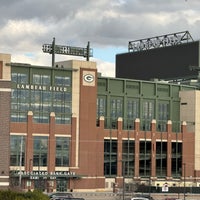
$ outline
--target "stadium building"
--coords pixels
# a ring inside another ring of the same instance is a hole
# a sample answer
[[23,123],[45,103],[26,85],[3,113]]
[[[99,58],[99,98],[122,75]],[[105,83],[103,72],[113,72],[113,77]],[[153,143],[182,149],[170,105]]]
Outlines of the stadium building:
[[0,145],[1,150],[0,169],[0,189],[20,187],[25,190],[41,189],[47,192],[58,191],[116,191],[123,188],[124,183],[127,190],[137,189],[139,185],[154,187],[158,190],[166,187],[200,187],[200,137],[199,133],[200,129],[200,92],[197,85],[187,85],[153,81],[118,78],[103,77],[97,71],[96,63],[89,61],[72,60],[55,63],[55,66],[37,66],[21,63],[12,63],[10,54],[0,54]]

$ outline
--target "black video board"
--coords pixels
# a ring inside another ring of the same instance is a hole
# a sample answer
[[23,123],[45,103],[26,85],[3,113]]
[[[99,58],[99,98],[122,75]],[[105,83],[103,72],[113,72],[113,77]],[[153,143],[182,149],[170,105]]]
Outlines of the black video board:
[[198,71],[191,71],[188,66],[199,66],[199,41],[195,41],[195,42],[159,48],[153,49],[137,52],[132,52],[120,54],[116,54],[116,77],[119,78],[133,79],[144,80],[150,80],[155,78],[162,79],[172,79],[180,77],[186,77],[198,75]]

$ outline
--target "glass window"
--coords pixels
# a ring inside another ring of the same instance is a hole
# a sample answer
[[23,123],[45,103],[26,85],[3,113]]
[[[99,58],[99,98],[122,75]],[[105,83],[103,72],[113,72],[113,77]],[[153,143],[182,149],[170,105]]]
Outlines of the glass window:
[[126,175],[127,176],[133,177],[134,175],[134,159],[135,161],[134,157],[135,153],[134,155],[135,149],[135,141],[131,140],[123,140],[122,146],[122,150],[123,154],[122,157],[123,166],[123,170],[122,174]]
[[12,135],[10,137],[10,166],[24,166],[25,156],[25,138],[24,136]]
[[117,99],[113,98],[112,97],[110,104],[110,111],[111,123],[110,121],[111,127],[112,129],[116,129],[117,127],[117,120],[119,117],[123,117],[123,100],[121,99],[115,98]]
[[71,123],[71,93],[63,92],[53,92],[53,97],[54,101],[53,106],[53,110],[56,114],[56,123],[58,124],[62,124],[67,123],[67,124]]
[[42,85],[50,85],[50,80],[51,80],[49,75],[39,74],[33,74],[33,84]]
[[159,102],[158,105],[158,114],[157,127],[158,131],[166,131],[166,125],[167,121],[169,118],[169,103],[167,102]]
[[172,172],[172,177],[181,177],[182,161],[182,143],[178,142],[173,142],[171,143],[172,147],[171,145],[172,151],[172,155],[171,159],[172,165],[171,164],[172,168],[171,170]]
[[71,77],[67,76],[63,77],[64,76],[55,76],[55,85],[62,86],[71,86]]
[[134,129],[134,122],[136,118],[139,118],[139,100],[137,99],[128,99],[127,102],[127,117],[126,115],[127,120],[124,120],[124,123],[127,125],[125,126],[128,130],[133,129]]
[[117,175],[117,140],[111,140],[107,139],[105,140],[104,141],[104,175],[107,176]]
[[156,142],[156,176],[159,177],[166,177],[167,173],[167,142],[162,142],[163,141],[159,142]]
[[11,121],[16,122],[26,122],[27,120],[27,111],[29,108],[29,102],[26,100],[29,99],[29,92],[28,90],[12,89],[11,102]]
[[56,137],[56,153],[55,166],[69,166],[69,158],[70,142],[70,138],[64,137]]
[[48,147],[48,137],[46,136],[34,136],[34,142],[33,146],[34,144],[33,155],[33,166],[38,166],[38,171],[40,171],[40,166],[47,166]]
[[102,117],[100,116],[104,116],[105,118],[106,114],[106,101],[105,97],[98,97],[97,100],[97,118]]
[[151,141],[146,141],[147,140],[143,141],[140,141],[140,159],[139,164],[140,168],[139,169],[139,173],[141,177],[149,177],[151,172]]
[[11,77],[12,82],[22,84],[27,84],[29,79],[28,76],[28,74],[20,73],[12,72]]
[[68,86],[71,86],[71,78],[69,74],[66,76],[55,76],[55,82],[54,80],[55,85],[51,85],[51,76],[47,74],[40,74],[36,72],[32,75],[32,79],[29,80],[29,75],[22,73],[18,73],[12,72],[12,79],[13,83],[18,83],[19,84],[25,83],[28,85],[23,85],[23,87],[18,87],[14,84],[13,85],[11,100],[12,98],[11,105],[11,122],[27,122],[27,117],[28,111],[33,111],[33,118],[35,123],[49,123],[49,116],[51,112],[55,112],[56,120],[57,124],[71,124],[72,95],[71,88]]
[[35,122],[40,123],[48,123],[49,121],[49,115],[51,108],[51,93],[48,91],[40,91],[35,90],[31,91],[31,110],[32,110],[34,114],[33,119],[34,117]]
[[142,110],[143,108],[142,117],[142,123],[141,121],[142,130],[146,130],[149,131],[151,126],[151,122],[153,118],[154,120],[155,115],[154,117],[154,101],[148,100],[144,100]]

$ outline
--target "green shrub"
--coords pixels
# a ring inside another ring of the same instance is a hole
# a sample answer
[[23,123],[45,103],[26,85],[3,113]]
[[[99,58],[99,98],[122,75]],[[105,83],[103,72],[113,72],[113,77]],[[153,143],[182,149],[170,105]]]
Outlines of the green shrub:
[[32,193],[31,191],[25,193],[23,192],[17,192],[9,190],[3,190],[1,191],[0,192],[0,200],[49,200],[49,197],[41,192],[42,191],[36,190],[35,189]]

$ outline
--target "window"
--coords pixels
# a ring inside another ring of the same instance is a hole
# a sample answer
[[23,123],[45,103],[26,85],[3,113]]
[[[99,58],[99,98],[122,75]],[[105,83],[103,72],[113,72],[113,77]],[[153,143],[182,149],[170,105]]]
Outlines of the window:
[[105,97],[98,97],[97,100],[97,118],[101,117],[102,116],[106,117],[106,101]]
[[128,99],[127,102],[127,122],[125,122],[126,124],[127,129],[129,130],[134,128],[134,123],[135,119],[139,117],[139,100],[137,99]]
[[25,156],[25,137],[23,136],[15,135],[11,135],[10,138],[10,166],[24,166]]
[[23,84],[27,84],[28,82],[28,78],[29,80],[28,74],[13,72],[12,71],[11,78],[12,82],[18,84],[16,83]]
[[67,76],[55,76],[55,85],[60,86],[71,86],[71,77]]
[[50,85],[50,76],[49,75],[39,74],[33,74],[33,84],[42,85]]
[[117,140],[111,140],[107,139],[105,140],[104,141],[104,175],[107,176],[117,175]]
[[134,155],[135,149],[135,141],[131,140],[123,140],[122,146],[122,150],[123,156],[122,154],[123,169],[124,167],[122,174],[126,175],[127,176],[133,177],[134,175],[134,159],[135,161],[134,157],[135,153]]
[[47,157],[48,153],[47,155],[48,149],[48,137],[46,136],[34,136],[34,144],[33,155],[34,153],[33,158],[33,166],[38,166],[38,171],[40,171],[40,167],[43,166],[47,166]]
[[[52,73],[51,70],[38,69],[37,71],[31,68],[23,68],[23,71],[27,71],[27,74],[17,72],[20,70],[17,68],[13,68],[12,75],[12,88],[11,115],[11,122],[27,122],[27,117],[28,111],[33,111],[33,119],[35,123],[49,123],[49,117],[51,112],[55,112],[55,119],[57,124],[70,124],[71,122],[72,97],[71,84],[71,72],[67,71],[62,71],[56,70]],[[50,73],[51,74],[56,74],[56,75],[51,77]]]
[[171,143],[172,147],[171,145],[172,151],[172,156],[171,160],[172,164],[171,166],[172,166],[171,172],[172,170],[172,177],[181,177],[182,161],[182,143],[178,142],[173,142]]
[[56,153],[55,166],[69,166],[69,158],[70,142],[70,138],[64,137],[56,137]]
[[158,116],[157,127],[158,131],[166,131],[166,125],[167,121],[169,118],[169,103],[167,102],[159,102],[158,105]]
[[34,114],[33,119],[34,117],[35,122],[40,123],[48,123],[49,121],[49,115],[51,108],[51,93],[48,91],[44,91],[32,90],[31,93],[31,110],[32,110]]
[[156,176],[159,177],[166,177],[167,173],[167,142],[162,142],[162,141],[160,142],[156,142]]
[[139,173],[141,177],[149,177],[151,172],[151,143],[152,142],[144,140],[146,141],[140,141],[140,159],[139,164],[140,168],[139,169]]
[[110,111],[111,123],[111,127],[112,129],[116,129],[117,127],[117,120],[119,117],[123,117],[123,111],[122,113],[123,105],[123,100],[118,98],[112,98],[110,104]]
[[149,100],[145,100],[143,103],[143,108],[142,106],[143,111],[142,120],[141,127],[142,125],[142,130],[146,130],[149,131],[151,126],[151,122],[154,117],[155,117],[154,114],[154,101]]
[[26,122],[27,120],[27,111],[29,107],[29,102],[28,104],[27,100],[29,97],[29,92],[28,90],[12,89],[11,102],[11,118],[12,122]]
[[67,123],[67,124],[71,123],[71,93],[61,92],[53,92],[53,97],[54,101],[53,106],[53,110],[56,114],[56,123],[61,124]]

